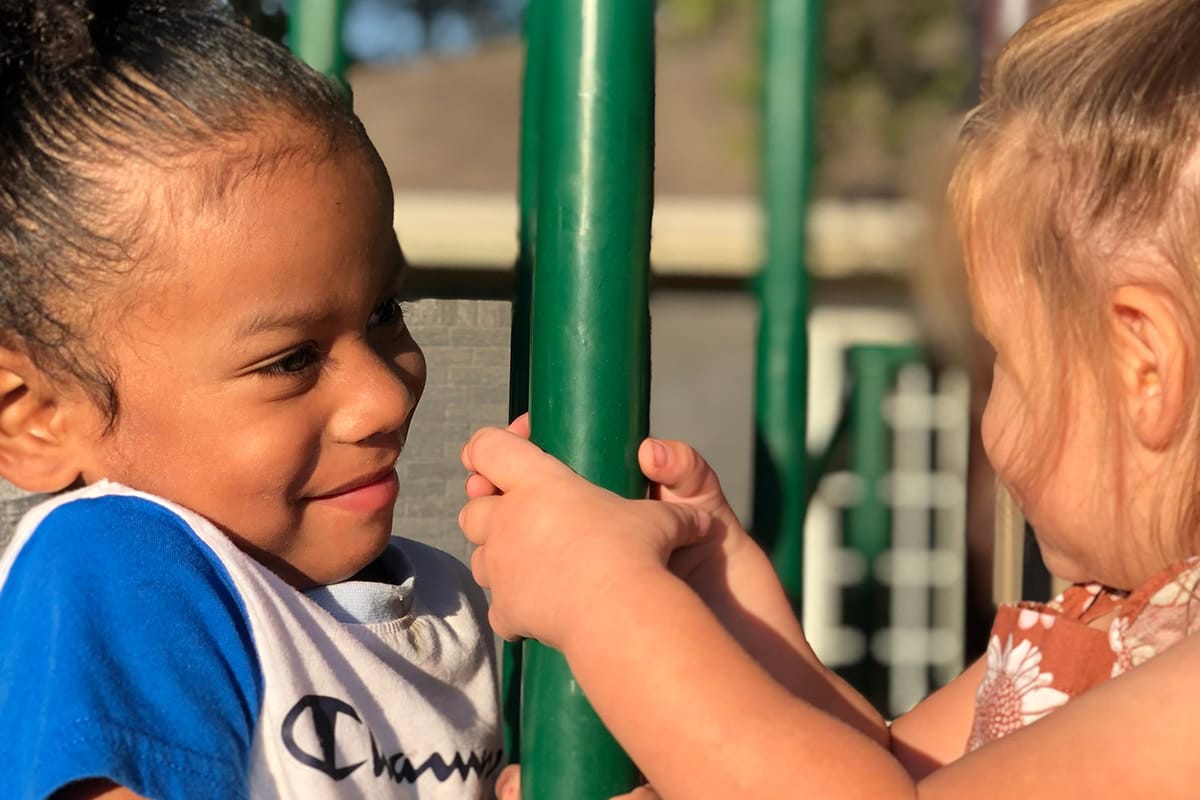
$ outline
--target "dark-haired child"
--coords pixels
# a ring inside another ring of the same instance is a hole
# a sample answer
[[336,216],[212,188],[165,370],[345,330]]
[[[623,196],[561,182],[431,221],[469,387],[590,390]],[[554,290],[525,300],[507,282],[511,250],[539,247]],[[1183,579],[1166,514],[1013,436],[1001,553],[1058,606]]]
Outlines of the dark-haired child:
[[234,21],[223,2],[4,1],[0,19],[0,476],[30,491],[65,493],[27,515],[0,566],[0,797],[309,798],[488,797],[499,760],[494,662],[481,594],[451,556],[390,535],[398,481],[394,469],[426,378],[423,356],[406,327],[397,297],[405,263],[392,229],[390,184],[378,156],[335,86]]

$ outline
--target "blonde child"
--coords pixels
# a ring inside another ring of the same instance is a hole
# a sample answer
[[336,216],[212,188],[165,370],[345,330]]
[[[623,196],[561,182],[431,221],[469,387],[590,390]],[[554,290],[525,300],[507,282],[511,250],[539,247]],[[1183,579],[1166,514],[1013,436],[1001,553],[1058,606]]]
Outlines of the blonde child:
[[1200,732],[1200,636],[1200,522],[1200,111],[1200,4],[1193,0],[1064,0],[1022,29],[1001,56],[966,127],[951,193],[965,247],[976,322],[996,349],[995,376],[981,432],[989,458],[1028,516],[1049,570],[1075,585],[1050,604],[1025,603],[999,611],[986,657],[890,725],[813,655],[764,557],[728,509],[715,476],[689,447],[651,440],[639,450],[640,464],[663,501],[625,501],[588,485],[512,431],[482,430],[464,448],[469,498],[459,522],[476,550],[473,573],[494,592],[491,619],[502,636],[533,636],[561,650],[600,715],[663,798],[948,798],[1189,797],[1200,782],[1194,748]]
[[390,535],[398,483],[394,469],[425,381],[425,360],[405,324],[398,297],[406,265],[393,232],[391,190],[383,164],[336,87],[233,20],[225,2],[22,0],[0,8],[0,477],[33,492],[69,491],[28,514],[0,564],[0,797],[309,798],[487,798],[500,760],[493,656],[482,598],[465,568],[443,553]]

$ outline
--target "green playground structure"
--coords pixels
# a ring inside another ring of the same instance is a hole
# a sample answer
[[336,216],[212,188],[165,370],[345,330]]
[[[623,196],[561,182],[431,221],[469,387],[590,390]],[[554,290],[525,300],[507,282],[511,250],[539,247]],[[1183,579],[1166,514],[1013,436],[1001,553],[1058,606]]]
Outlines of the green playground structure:
[[[527,54],[523,117],[520,248],[514,318],[511,414],[523,413],[524,364],[528,355],[528,400],[535,442],[599,485],[632,498],[645,492],[636,461],[636,446],[648,432],[650,223],[652,211],[654,123],[654,6],[644,0],[532,0],[526,12]],[[812,147],[818,3],[771,0],[764,5],[766,110],[767,118],[763,183],[768,215],[768,258],[758,290],[763,301],[758,416],[758,491],[755,498],[755,527],[770,544],[794,597],[799,598],[807,457],[805,434],[807,279],[804,264],[806,215]],[[604,798],[636,787],[639,774],[594,716],[559,655],[532,641],[505,650],[509,753],[522,762],[524,796],[531,798]]]
[[288,37],[292,51],[310,66],[344,84],[344,76],[347,60],[342,35],[348,0],[294,0],[289,5],[289,18]]
[[[649,318],[648,293],[653,154],[654,23],[652,6],[641,0],[587,0],[577,3],[536,0],[528,8],[529,62],[526,72],[526,118],[522,217],[533,225],[533,255],[520,265],[532,274],[519,282],[532,293],[517,302],[530,310],[528,344],[514,340],[514,350],[529,351],[528,399],[533,441],[593,482],[629,498],[644,494],[644,483],[636,464],[636,448],[649,431]],[[638,772],[596,718],[572,678],[561,655],[531,640],[523,644],[520,711],[520,753],[525,797],[609,797],[637,786]],[[514,387],[524,376],[513,374]]]

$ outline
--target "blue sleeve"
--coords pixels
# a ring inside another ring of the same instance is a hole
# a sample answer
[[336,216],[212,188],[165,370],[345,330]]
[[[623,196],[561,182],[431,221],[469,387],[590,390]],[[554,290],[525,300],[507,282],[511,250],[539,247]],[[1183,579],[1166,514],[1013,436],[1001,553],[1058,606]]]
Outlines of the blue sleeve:
[[227,571],[208,547],[170,510],[138,497],[110,496],[70,501],[49,514],[18,555],[0,595],[0,798],[44,798],[70,781],[101,776],[154,799],[246,797],[250,750],[263,692],[261,674],[244,605]]

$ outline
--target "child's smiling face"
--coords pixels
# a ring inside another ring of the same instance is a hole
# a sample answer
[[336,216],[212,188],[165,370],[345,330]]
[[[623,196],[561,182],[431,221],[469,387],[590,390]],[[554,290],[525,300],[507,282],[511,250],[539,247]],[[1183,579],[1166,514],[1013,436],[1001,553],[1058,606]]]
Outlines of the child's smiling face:
[[342,141],[332,150],[316,135],[296,125],[268,131],[252,144],[269,158],[244,160],[242,173],[198,212],[194,188],[180,185],[185,170],[155,176],[174,190],[146,183],[150,212],[161,218],[151,262],[137,267],[118,303],[101,303],[93,327],[116,377],[117,415],[112,432],[97,409],[93,435],[80,446],[84,480],[108,478],[190,507],[223,528],[242,548],[298,587],[344,580],[373,560],[387,544],[398,485],[393,470],[426,379],[424,357],[404,324],[396,293],[405,262],[393,232],[391,194],[387,177],[374,154],[358,142]]

